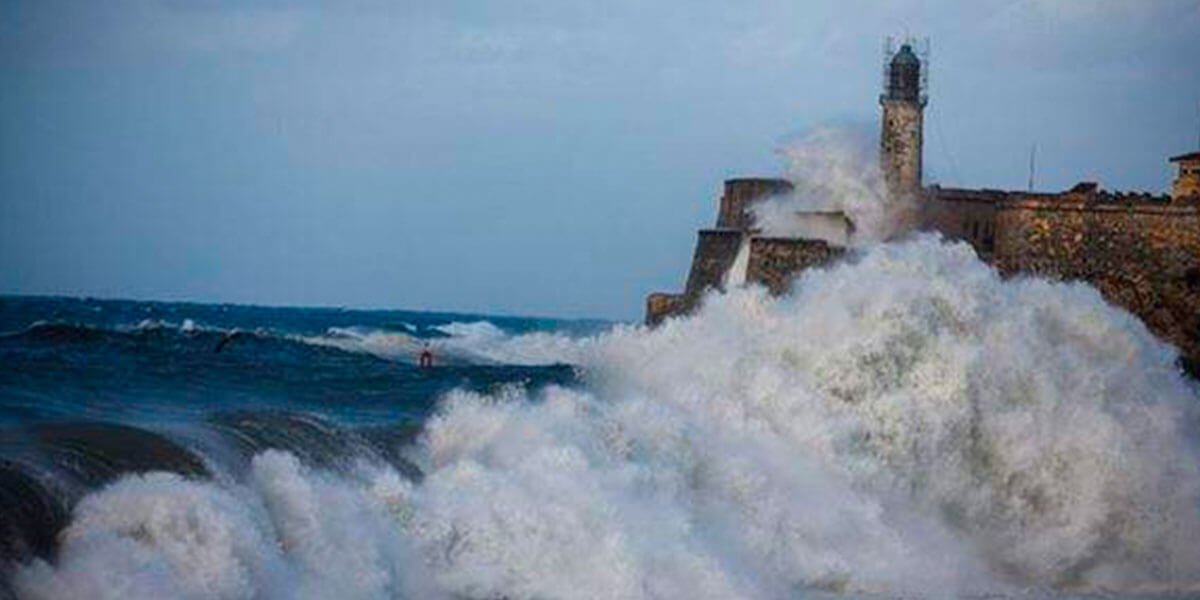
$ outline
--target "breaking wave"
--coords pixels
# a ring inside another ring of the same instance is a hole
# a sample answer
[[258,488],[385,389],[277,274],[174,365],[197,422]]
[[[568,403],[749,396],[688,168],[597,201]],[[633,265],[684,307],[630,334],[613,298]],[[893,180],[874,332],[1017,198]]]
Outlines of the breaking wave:
[[588,343],[586,338],[575,337],[559,332],[539,331],[521,334],[513,334],[487,321],[457,322],[431,327],[433,335],[424,337],[405,333],[367,328],[332,328],[322,336],[296,336],[298,340],[311,344],[334,347],[345,351],[365,353],[388,359],[416,363],[419,355],[426,346],[436,354],[439,363],[450,364],[516,365],[529,366],[571,363],[580,355],[581,347]]
[[824,240],[837,244],[842,243],[843,232],[797,216],[804,213],[832,211],[842,213],[857,227],[850,241],[855,246],[879,243],[912,230],[913,218],[918,209],[914,197],[889,193],[877,158],[878,144],[875,135],[845,127],[820,126],[790,141],[778,150],[787,162],[786,177],[794,186],[789,193],[767,198],[750,206],[757,226],[766,236],[795,237]]
[[[695,317],[671,319],[655,330],[629,326],[555,349],[556,340],[538,340],[539,351],[565,352],[586,370],[587,388],[508,389],[494,394],[451,392],[406,451],[419,477],[367,457],[341,465],[321,465],[278,445],[256,453],[245,470],[202,477],[156,472],[127,476],[85,497],[75,508],[53,561],[36,559],[13,572],[13,586],[21,598],[587,598],[783,598],[819,593],[952,595],[1045,592],[1183,593],[1200,591],[1200,469],[1197,462],[1197,390],[1175,367],[1176,352],[1088,286],[1031,279],[1002,280],[965,245],[920,237],[864,250],[844,264],[804,273],[792,295],[778,300],[755,288],[711,296]],[[449,340],[472,339],[472,351],[514,353],[513,340],[477,325],[451,327]]]

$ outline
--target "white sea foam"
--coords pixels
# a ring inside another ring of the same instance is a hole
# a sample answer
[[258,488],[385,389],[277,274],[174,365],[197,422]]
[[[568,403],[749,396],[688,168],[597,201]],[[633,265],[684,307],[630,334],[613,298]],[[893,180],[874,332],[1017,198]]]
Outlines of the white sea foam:
[[204,332],[211,332],[226,333],[224,329],[197,322],[190,318],[186,318],[179,322],[161,319],[144,319],[135,324],[123,324],[115,326],[114,331],[125,333],[149,333],[173,331],[189,335]]
[[295,340],[311,344],[337,348],[345,351],[367,353],[387,359],[415,363],[426,345],[434,352],[436,364],[523,365],[527,366],[546,365],[574,361],[589,342],[586,338],[573,337],[560,332],[540,331],[521,334],[513,334],[487,321],[455,322],[433,328],[446,336],[427,339],[404,333],[366,328],[331,328],[322,336],[293,336]]
[[75,510],[73,521],[61,536],[63,547],[55,567],[37,561],[16,574],[14,585],[20,597],[43,599],[93,598],[118,600],[184,598],[224,599],[243,598],[427,598],[434,590],[420,588],[418,577],[401,577],[402,571],[421,568],[390,506],[410,485],[393,472],[365,471],[360,480],[348,473],[336,478],[307,470],[290,454],[270,450],[255,458],[247,482],[224,488],[163,473],[130,476],[86,498]]
[[496,364],[541,365],[578,361],[582,350],[590,342],[585,338],[577,338],[558,332],[539,331],[513,335],[487,321],[478,321],[469,323],[452,323],[436,328],[450,337],[434,340],[435,346],[446,354],[475,362]]
[[[1002,280],[965,246],[922,237],[863,251],[846,264],[804,274],[793,296],[775,300],[756,287],[710,297],[695,317],[669,320],[656,330],[625,326],[570,349],[589,374],[587,389],[508,390],[493,396],[450,393],[413,452],[426,477],[414,484],[389,469],[365,466],[340,473],[312,472],[285,453],[261,454],[239,484],[198,483],[164,475],[132,476],[90,496],[77,509],[56,563],[26,566],[15,579],[23,598],[119,597],[314,598],[788,598],[814,591],[940,596],[1025,590],[1143,592],[1200,590],[1200,470],[1197,465],[1197,390],[1174,368],[1175,352],[1130,315],[1106,304],[1092,287],[1030,279]],[[451,327],[454,337],[492,336],[483,326],[470,333]]]
[[129,331],[137,332],[148,331],[157,331],[167,329],[176,329],[177,325],[168,321],[157,319],[144,319],[135,325],[126,329]]
[[872,139],[844,127],[822,126],[794,140],[780,150],[787,163],[785,176],[794,186],[792,192],[766,199],[751,206],[757,224],[762,230],[764,235],[821,239],[840,244],[845,233],[828,222],[797,217],[798,213],[834,211],[843,213],[855,224],[856,230],[850,241],[856,245],[870,244],[889,239],[908,230],[915,210],[911,197],[889,197]]
[[417,338],[405,333],[364,328],[349,328],[331,327],[322,335],[295,335],[289,336],[292,340],[313,345],[336,348],[344,351],[370,354],[391,360],[402,360],[416,363],[416,358],[421,350],[421,341]]

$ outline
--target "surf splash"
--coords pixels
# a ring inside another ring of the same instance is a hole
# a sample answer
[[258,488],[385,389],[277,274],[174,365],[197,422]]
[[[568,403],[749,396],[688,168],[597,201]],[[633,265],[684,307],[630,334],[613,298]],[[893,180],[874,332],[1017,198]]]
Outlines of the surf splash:
[[873,134],[866,134],[851,127],[827,125],[814,128],[789,142],[777,151],[786,161],[785,177],[794,187],[789,193],[764,199],[751,206],[756,225],[765,236],[823,239],[837,244],[841,234],[795,218],[796,213],[830,211],[844,213],[857,226],[851,242],[857,246],[875,244],[906,233],[913,229],[915,215],[918,209],[915,199],[906,195],[897,196],[888,192],[882,171],[879,166],[877,141]]
[[295,336],[296,340],[305,343],[373,355],[385,359],[416,364],[420,352],[427,346],[434,352],[440,364],[512,365],[533,366],[572,363],[581,341],[578,337],[556,332],[539,331],[513,334],[487,321],[455,322],[432,327],[433,337],[415,335],[411,332],[384,331],[371,328],[332,328],[321,336]]
[[270,450],[255,455],[246,471],[217,471],[210,479],[162,473],[131,475],[87,496],[74,510],[54,561],[34,560],[12,572],[13,587],[21,598],[119,597],[292,598],[781,598],[820,593],[936,595],[1051,592],[1180,593],[1200,589],[1200,478],[1195,387],[1175,367],[1176,352],[1088,286],[1029,279],[1002,280],[965,246],[926,236],[866,249],[844,264],[803,274],[793,295],[778,299],[752,288],[709,297],[696,316],[668,321],[654,331],[629,326],[575,343],[568,351],[585,372],[583,388],[549,387],[533,394],[515,386],[494,394],[451,392],[404,454],[422,473],[411,478],[366,457],[335,468],[311,464],[286,451]]

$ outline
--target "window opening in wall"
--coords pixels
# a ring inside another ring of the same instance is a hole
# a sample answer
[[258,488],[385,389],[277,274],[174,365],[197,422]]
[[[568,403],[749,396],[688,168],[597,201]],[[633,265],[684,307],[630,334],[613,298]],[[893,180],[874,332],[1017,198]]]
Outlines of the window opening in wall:
[[1185,271],[1184,280],[1189,289],[1194,291],[1200,289],[1200,267],[1194,267]]

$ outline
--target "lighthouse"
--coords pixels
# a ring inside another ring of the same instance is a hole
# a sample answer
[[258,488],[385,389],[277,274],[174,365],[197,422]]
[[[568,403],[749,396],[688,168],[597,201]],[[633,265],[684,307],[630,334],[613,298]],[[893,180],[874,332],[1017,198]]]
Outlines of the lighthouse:
[[895,196],[919,194],[922,183],[923,111],[927,102],[925,78],[926,62],[914,49],[911,42],[901,44],[898,50],[893,51],[890,41],[885,55],[884,90],[880,97],[883,112],[881,138],[881,166],[889,192]]

